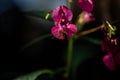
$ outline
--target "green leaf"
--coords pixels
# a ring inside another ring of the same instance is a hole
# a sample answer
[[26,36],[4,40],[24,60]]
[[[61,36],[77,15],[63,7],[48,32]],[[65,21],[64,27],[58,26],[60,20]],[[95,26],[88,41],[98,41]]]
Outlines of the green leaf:
[[50,15],[50,13],[47,13],[45,17],[45,19],[48,19]]
[[96,55],[100,54],[100,49],[101,51],[100,46],[101,45],[97,45],[84,41],[80,41],[82,42],[75,42],[73,53],[72,64],[72,70],[71,68],[72,72],[72,75],[74,79],[75,80],[76,76],[76,72],[78,68],[80,65],[81,64],[85,61],[96,56]]
[[[52,21],[53,21],[53,20],[50,13],[49,12],[41,11],[30,11],[25,13],[32,16],[36,16],[41,18],[46,19],[46,17],[47,17],[47,20]],[[49,13],[49,15],[50,16],[45,16],[48,15]]]
[[55,73],[51,70],[46,69],[44,70],[40,70],[29,74],[18,77],[15,79],[13,80],[34,80],[39,76],[43,74],[48,74],[53,75]]
[[22,51],[27,48],[40,41],[52,36],[52,34],[45,34],[47,35],[43,35],[38,37],[27,43],[22,47],[21,51]]

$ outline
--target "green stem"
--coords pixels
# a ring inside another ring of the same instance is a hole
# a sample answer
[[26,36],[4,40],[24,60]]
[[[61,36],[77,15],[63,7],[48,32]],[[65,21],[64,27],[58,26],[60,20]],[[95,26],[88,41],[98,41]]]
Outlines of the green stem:
[[69,75],[71,68],[72,57],[73,49],[73,38],[70,38],[68,42],[68,47],[67,60],[66,70],[67,70],[66,75],[67,79],[70,75]]

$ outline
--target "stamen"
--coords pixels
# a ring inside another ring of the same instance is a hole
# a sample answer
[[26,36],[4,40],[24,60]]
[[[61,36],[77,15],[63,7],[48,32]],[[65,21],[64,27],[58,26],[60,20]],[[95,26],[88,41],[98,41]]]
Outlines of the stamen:
[[62,19],[62,22],[65,22],[65,19]]
[[117,39],[111,39],[111,43],[113,43],[113,44],[117,45]]

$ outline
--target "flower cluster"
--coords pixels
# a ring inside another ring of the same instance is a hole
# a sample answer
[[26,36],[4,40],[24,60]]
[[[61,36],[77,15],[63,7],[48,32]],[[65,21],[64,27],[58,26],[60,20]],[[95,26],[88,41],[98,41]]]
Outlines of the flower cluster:
[[[52,17],[54,21],[55,25],[51,30],[52,33],[54,37],[55,37],[62,40],[67,38],[71,38],[77,31],[77,29],[76,25],[71,23],[73,15],[72,10],[63,5],[62,5],[60,6],[59,6],[53,10],[52,15]],[[83,11],[80,16],[80,18],[78,22],[81,24],[83,24],[94,20],[94,19],[91,13],[92,12],[94,8],[94,4],[92,0],[78,0],[78,2],[80,6],[80,7]]]
[[94,1],[92,0],[78,0],[79,5],[82,10],[83,10],[81,14],[80,15],[79,23],[82,24],[86,24],[84,23],[90,22],[94,20],[95,20],[91,12],[93,11],[94,7]]
[[55,23],[55,25],[52,29],[52,33],[56,38],[61,39],[65,39],[67,37],[68,38],[73,37],[71,36],[77,32],[77,30],[76,25],[72,24],[71,25],[72,15],[73,17],[72,11],[68,8],[64,6],[60,6],[56,8],[55,8],[52,14],[53,19]]
[[95,20],[95,19],[92,14],[93,13],[89,13],[85,11],[82,11],[82,12],[79,16],[78,22],[83,25],[86,23],[90,22]]
[[103,57],[103,61],[106,66],[107,67],[111,70],[118,70],[120,67],[120,39],[117,35],[117,33],[116,35],[117,31],[116,27],[111,25],[111,24],[107,22],[107,25],[103,27],[105,37],[102,43],[102,49],[103,51],[109,53]]

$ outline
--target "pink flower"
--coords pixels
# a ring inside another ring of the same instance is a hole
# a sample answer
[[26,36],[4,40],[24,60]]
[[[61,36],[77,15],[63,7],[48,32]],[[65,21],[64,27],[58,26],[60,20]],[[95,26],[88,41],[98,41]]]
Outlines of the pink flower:
[[84,24],[95,20],[95,19],[91,13],[84,11],[80,14],[78,22],[81,24]]
[[[102,29],[104,32],[105,37],[102,43],[102,49],[103,51],[109,53],[103,57],[103,62],[105,65],[107,67],[111,70],[115,70],[119,72],[120,72],[120,39],[118,33],[119,35],[119,30],[114,30],[113,29],[113,26],[109,24],[107,27],[107,25],[102,27]],[[111,29],[114,31],[110,31]],[[115,35],[112,34],[113,32],[114,34]]]
[[[102,43],[102,49],[103,51],[109,53],[103,57],[103,62],[107,68],[108,67],[110,70],[114,71],[112,70],[117,70],[119,68],[120,70],[120,46],[117,44],[115,43],[118,43],[118,39],[116,38],[111,38],[108,37],[104,38],[104,39]],[[116,64],[117,64],[117,65],[116,66]],[[117,68],[116,69],[116,67],[117,67]]]
[[113,70],[111,71],[115,70],[115,65],[114,60],[111,54],[108,54],[103,57],[103,61],[106,67],[107,67],[111,70]]
[[103,61],[106,67],[110,68],[109,69],[113,71],[114,70],[119,71],[120,73],[120,46],[116,46],[118,47],[114,47],[113,49],[110,49],[112,50],[108,52],[108,54],[103,57]]
[[60,6],[58,7],[53,10],[52,17],[55,23],[55,25],[51,30],[52,33],[54,37],[58,38],[59,39],[71,38],[77,31],[76,25],[72,24],[71,25],[72,15],[73,17],[72,11],[68,8],[64,6]]
[[52,13],[52,17],[55,22],[59,22],[63,19],[65,19],[69,21],[71,21],[73,16],[72,11],[68,8],[65,6],[58,6],[58,7],[54,9]]
[[116,46],[117,48],[116,44],[116,40],[117,41],[119,40],[117,38],[113,38],[105,37],[103,41],[102,42],[102,50],[105,52],[111,52],[111,50],[113,50]]
[[92,12],[94,8],[94,4],[93,0],[78,0],[79,5],[81,9],[88,12]]

